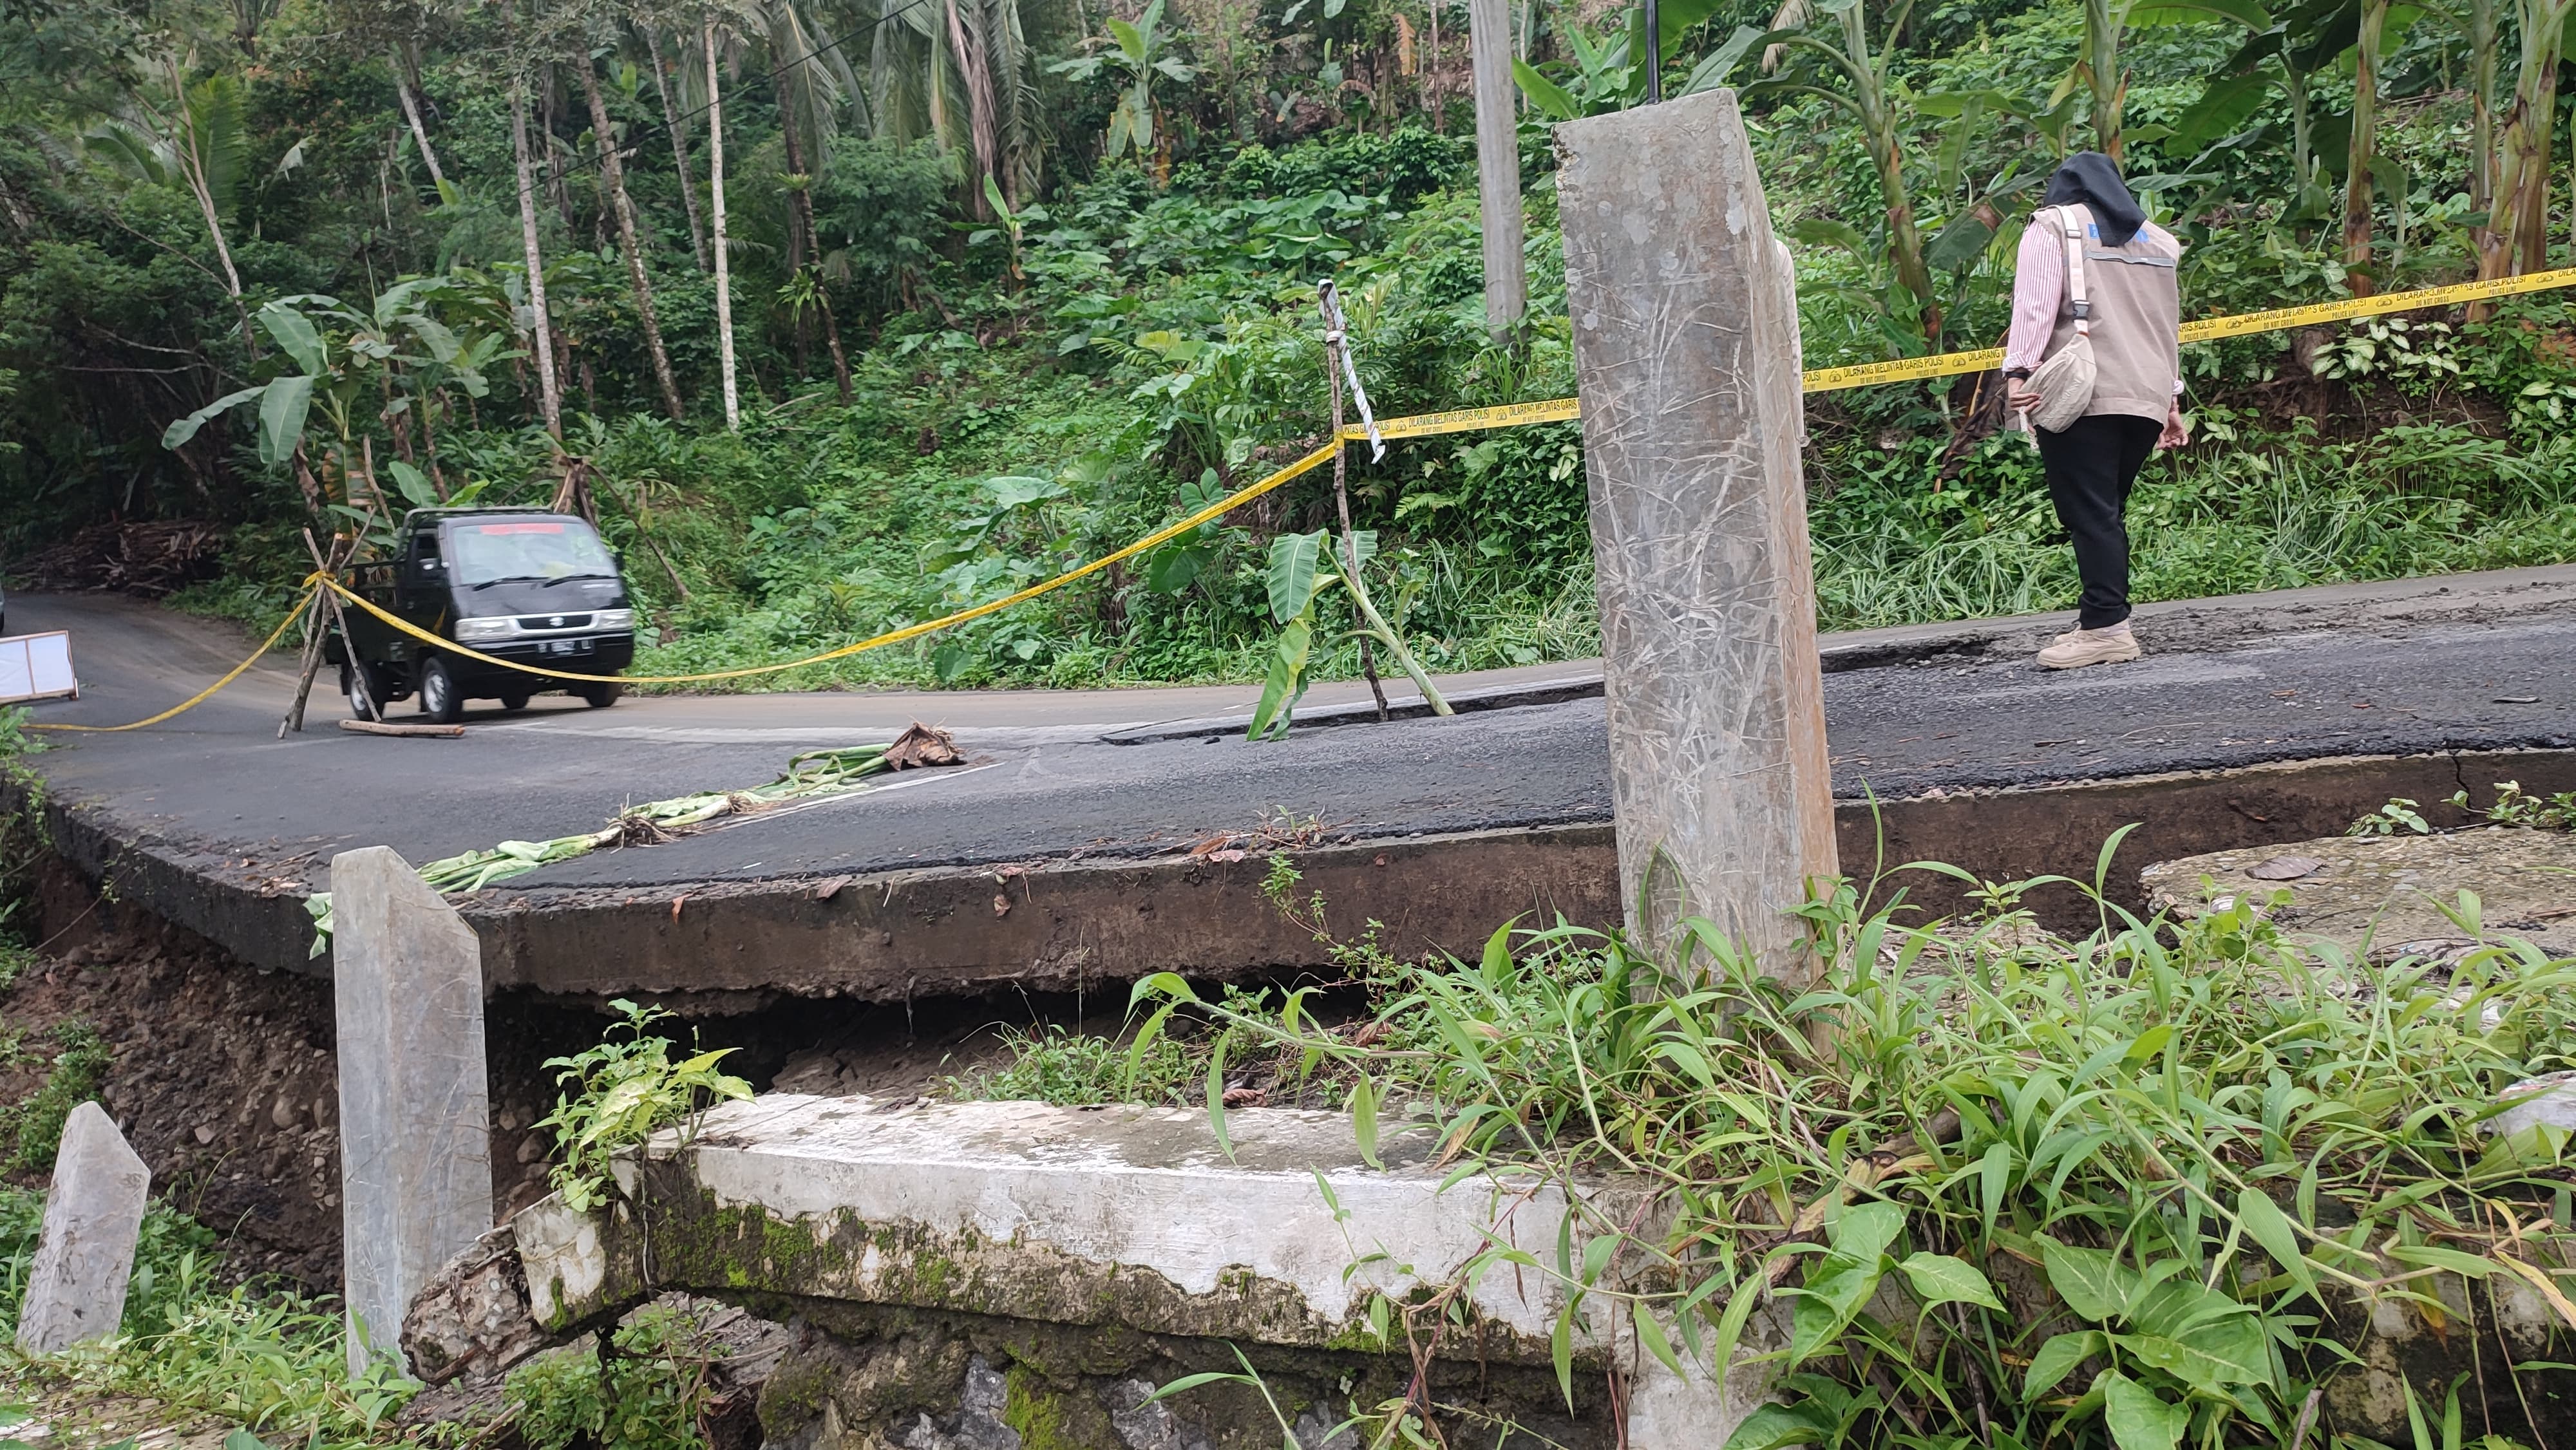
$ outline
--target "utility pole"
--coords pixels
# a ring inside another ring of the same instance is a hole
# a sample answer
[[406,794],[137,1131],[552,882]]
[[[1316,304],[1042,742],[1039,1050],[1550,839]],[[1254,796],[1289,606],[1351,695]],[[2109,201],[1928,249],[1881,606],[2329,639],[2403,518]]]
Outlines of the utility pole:
[[1527,289],[1516,111],[1517,86],[1512,73],[1513,48],[1506,0],[1469,0],[1469,9],[1485,285],[1485,308],[1489,329],[1498,342],[1516,333],[1526,308]]

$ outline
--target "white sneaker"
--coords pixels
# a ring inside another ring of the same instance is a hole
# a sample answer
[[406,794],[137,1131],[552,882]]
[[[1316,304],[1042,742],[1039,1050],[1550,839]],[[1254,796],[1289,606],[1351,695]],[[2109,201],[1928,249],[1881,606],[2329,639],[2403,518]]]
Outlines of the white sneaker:
[[2037,662],[2043,667],[2053,669],[2072,669],[2095,664],[2131,661],[2140,657],[2143,652],[2126,620],[2100,630],[2077,629],[2062,635],[2038,653]]

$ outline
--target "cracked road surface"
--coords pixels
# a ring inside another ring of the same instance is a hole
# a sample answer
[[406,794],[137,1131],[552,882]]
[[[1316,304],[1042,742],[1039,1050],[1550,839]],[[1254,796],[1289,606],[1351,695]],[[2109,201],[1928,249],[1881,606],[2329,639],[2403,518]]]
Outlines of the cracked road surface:
[[[593,830],[624,804],[769,780],[796,750],[882,739],[914,717],[955,729],[971,768],[899,777],[869,792],[761,815],[656,848],[599,853],[519,879],[530,885],[640,887],[972,864],[1159,855],[1278,814],[1321,823],[1327,840],[1600,822],[1610,817],[1603,705],[1596,696],[1365,725],[1302,727],[1286,741],[1255,748],[1239,738],[1255,689],[636,697],[603,712],[555,695],[516,715],[473,709],[464,740],[388,739],[337,731],[343,705],[322,680],[303,735],[275,740],[293,669],[282,654],[200,709],[158,728],[118,735],[57,736],[36,762],[59,799],[131,837],[219,859],[236,881],[318,885],[332,852],[386,843],[417,863],[494,843]],[[2027,647],[2063,625],[2063,615],[1828,638],[1826,693],[1836,795],[1890,798],[2332,756],[2576,746],[2576,568],[2156,606],[2139,623],[2151,652],[2142,662],[2050,675],[2027,662]],[[107,596],[20,596],[10,616],[21,629],[71,629],[84,698],[35,706],[38,720],[114,724],[166,707],[238,660],[249,640],[231,629]],[[1470,690],[1525,687],[1584,675],[1577,663],[1462,679]],[[1365,700],[1363,686],[1319,687],[1308,708]]]

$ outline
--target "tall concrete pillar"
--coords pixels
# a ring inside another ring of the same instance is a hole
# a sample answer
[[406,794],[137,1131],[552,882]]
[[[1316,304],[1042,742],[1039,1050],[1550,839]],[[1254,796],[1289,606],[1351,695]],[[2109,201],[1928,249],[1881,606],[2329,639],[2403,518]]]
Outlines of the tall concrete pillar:
[[1789,911],[1837,867],[1800,451],[1803,429],[1798,323],[1791,258],[1774,234],[1733,91],[1718,91],[1560,125],[1560,203],[1590,489],[1619,857],[1632,934],[1651,947],[1670,947],[1684,916],[1705,916],[1758,955],[1767,972],[1802,978],[1812,969]]
[[331,867],[334,979],[343,1179],[344,1297],[351,1317],[349,1359],[353,1376],[371,1356],[400,1359],[399,1338],[408,1304],[433,1275],[494,1224],[479,940],[463,919],[392,850],[373,846],[334,857]]

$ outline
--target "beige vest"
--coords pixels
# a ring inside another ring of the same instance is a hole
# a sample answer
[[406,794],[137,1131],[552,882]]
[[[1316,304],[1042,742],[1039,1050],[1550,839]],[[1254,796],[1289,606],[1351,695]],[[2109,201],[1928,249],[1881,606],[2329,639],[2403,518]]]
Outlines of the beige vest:
[[[2112,414],[2164,420],[2172,405],[2178,365],[2179,292],[2176,272],[2181,246],[2162,230],[2147,225],[2120,247],[2105,247],[2088,212],[2085,219],[2084,268],[2091,321],[2090,334],[2097,372],[2095,390],[2084,416]],[[2062,295],[2046,356],[2056,354],[2075,334],[2072,303]],[[2059,208],[2045,208],[2034,215],[2031,225],[2044,229],[2063,248],[2064,229]]]

